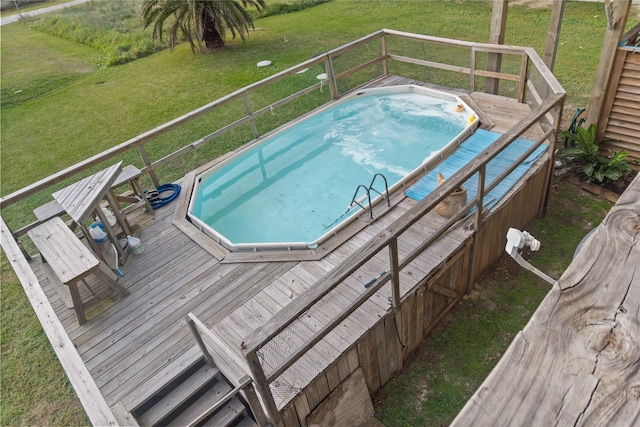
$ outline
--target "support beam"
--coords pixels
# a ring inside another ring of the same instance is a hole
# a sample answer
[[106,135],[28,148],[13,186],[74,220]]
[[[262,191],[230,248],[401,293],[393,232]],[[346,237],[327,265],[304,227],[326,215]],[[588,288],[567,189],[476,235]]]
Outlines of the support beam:
[[[508,5],[507,0],[493,0],[492,15],[490,38],[489,42],[495,44],[504,44]],[[488,59],[487,70],[490,71],[500,72],[502,55],[498,53],[488,53]],[[499,79],[493,78],[487,78],[486,91],[487,93],[496,94],[498,93],[499,83]]]
[[545,48],[544,61],[550,70],[553,71],[559,40],[562,23],[562,21],[566,0],[559,1],[553,1],[549,29]]
[[[585,127],[598,123],[603,110],[604,101],[607,90],[608,83],[611,77],[615,55],[622,37],[631,6],[631,0],[616,0],[611,7],[611,13],[612,29],[607,29],[602,49],[598,68],[587,111],[587,115]],[[609,1],[605,1],[605,7],[609,7]]]

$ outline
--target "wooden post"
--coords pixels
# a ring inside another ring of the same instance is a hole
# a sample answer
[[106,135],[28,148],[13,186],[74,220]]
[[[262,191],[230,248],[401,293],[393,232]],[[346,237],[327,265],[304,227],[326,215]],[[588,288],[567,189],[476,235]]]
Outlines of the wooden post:
[[140,155],[143,162],[154,185],[157,189],[160,185],[159,181],[154,170],[150,167],[152,163],[150,160],[148,155],[143,145],[138,145],[137,147]]
[[622,37],[630,9],[631,5],[631,0],[616,0],[612,6],[611,16],[613,24],[612,30],[607,29],[606,32],[599,63],[587,111],[587,116],[584,126],[586,127],[598,123],[602,111],[609,80],[610,80],[615,56],[617,49]]
[[201,350],[205,359],[210,366],[215,367],[215,363],[202,338],[197,328],[192,319],[188,316],[186,316],[185,319],[187,323],[191,330],[191,331],[195,338],[197,343]]
[[563,113],[564,101],[554,108],[554,129],[553,138],[548,139],[549,147],[548,149],[551,156],[549,166],[549,171],[546,179],[545,190],[545,195],[539,212],[539,216],[545,216],[547,211],[548,203],[549,202],[554,175],[554,170],[556,150],[554,143],[560,131],[561,122]]
[[386,39],[386,35],[384,33],[381,39],[381,55],[383,58],[383,63],[382,61],[383,69],[383,74],[385,77],[389,75],[388,62],[388,55]]
[[335,74],[332,62],[330,55],[327,55],[326,66],[326,72],[328,76],[328,80],[331,96],[333,100],[338,99],[339,95],[335,78]]
[[283,421],[272,394],[264,372],[257,355],[257,351],[252,351],[245,354],[252,378],[254,379],[255,387],[266,408],[265,408],[272,424],[276,427],[283,427]]
[[[507,0],[493,0],[492,17],[490,35],[490,43],[497,44],[502,44],[504,43],[508,4]],[[501,68],[501,64],[502,54],[498,53],[489,53],[488,56],[487,70],[492,71],[499,72]],[[487,78],[486,89],[486,93],[496,94],[498,93],[499,83],[499,79],[493,78]]]
[[245,109],[247,116],[251,118],[250,121],[252,132],[253,133],[254,139],[258,139],[259,135],[254,117],[253,116],[253,111],[252,111],[247,92],[245,91],[242,96],[244,105],[245,105]]
[[475,217],[474,226],[474,232],[477,233],[480,228],[480,223],[482,219],[483,204],[484,192],[486,173],[486,164],[482,164],[478,171],[478,180],[477,197]]
[[566,0],[552,2],[552,7],[551,16],[544,57],[544,61],[548,68],[553,71],[557,50],[565,4]]
[[398,250],[398,246],[397,237],[393,237],[389,242],[390,271],[392,276],[391,278],[392,282],[392,301],[393,307],[396,312],[400,309],[400,292],[399,281],[400,283],[399,273],[400,271],[398,267],[399,263]]

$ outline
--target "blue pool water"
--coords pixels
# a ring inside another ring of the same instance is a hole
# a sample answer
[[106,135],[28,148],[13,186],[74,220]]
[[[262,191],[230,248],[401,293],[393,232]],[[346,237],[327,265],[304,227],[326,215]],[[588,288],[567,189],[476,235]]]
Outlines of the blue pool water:
[[[414,90],[395,92],[384,89],[377,92],[367,92],[340,102],[278,133],[198,177],[189,210],[191,219],[223,243],[248,249],[259,247],[312,247],[318,244],[319,239],[358,212],[357,206],[349,210],[349,204],[359,184],[369,186],[375,174],[380,173],[386,177],[389,187],[397,186],[432,156],[456,139],[467,127],[472,112],[468,108],[462,113],[453,112],[459,102],[458,98],[427,95]],[[384,190],[383,181],[379,179],[374,186],[379,192]]]

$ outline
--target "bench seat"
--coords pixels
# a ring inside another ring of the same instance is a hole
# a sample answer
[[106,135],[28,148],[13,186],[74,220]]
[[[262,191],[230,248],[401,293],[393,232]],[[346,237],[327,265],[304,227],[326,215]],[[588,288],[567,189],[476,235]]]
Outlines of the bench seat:
[[129,293],[117,282],[117,276],[87,248],[59,217],[55,217],[28,231],[28,235],[41,254],[44,270],[54,286],[68,305],[69,295],[80,326],[86,322],[85,309],[96,300],[100,300],[98,295],[93,295],[90,300],[83,302],[78,289],[78,282],[83,281],[88,275],[95,275],[101,280],[112,290],[124,297]]

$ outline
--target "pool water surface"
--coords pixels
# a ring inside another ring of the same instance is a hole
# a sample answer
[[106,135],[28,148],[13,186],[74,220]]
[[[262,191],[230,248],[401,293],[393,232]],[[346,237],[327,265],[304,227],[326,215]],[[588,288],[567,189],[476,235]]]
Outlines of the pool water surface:
[[[361,91],[277,133],[197,177],[189,211],[192,222],[230,249],[289,249],[314,247],[362,211],[357,205],[349,206],[358,186],[369,187],[375,174],[383,174],[392,192],[446,147],[463,139],[475,126],[474,113],[455,96],[413,86],[394,88],[384,88]],[[385,190],[384,180],[377,177],[373,187],[381,193]],[[464,111],[456,111],[459,104],[464,105]],[[358,196],[366,196],[363,189]]]

